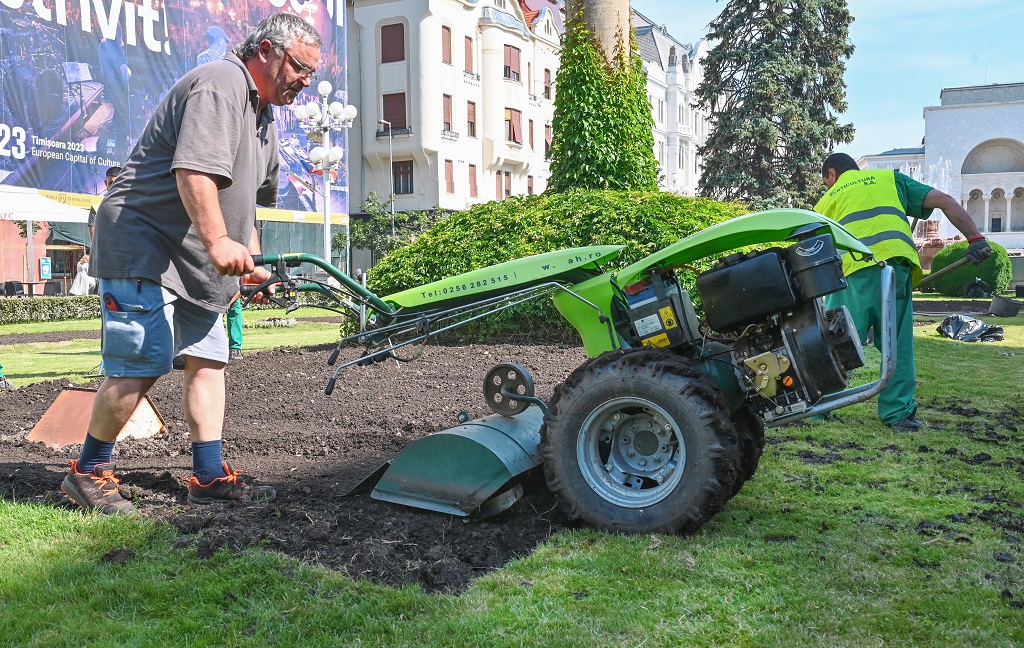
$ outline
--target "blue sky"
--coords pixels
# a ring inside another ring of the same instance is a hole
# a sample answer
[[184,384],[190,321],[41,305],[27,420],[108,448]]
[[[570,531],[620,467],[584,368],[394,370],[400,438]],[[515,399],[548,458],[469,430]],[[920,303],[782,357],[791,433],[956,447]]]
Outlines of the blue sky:
[[[894,148],[919,146],[924,135],[923,108],[938,105],[942,88],[999,83],[1024,82],[1024,55],[1019,45],[1024,17],[1024,2],[1010,0],[848,0],[849,10],[855,19],[849,36],[857,49],[847,63],[846,77],[848,109],[841,119],[854,124],[856,131],[853,142],[840,148],[856,158]],[[684,44],[694,42],[705,36],[708,24],[727,6],[726,0],[631,0],[632,7],[656,24],[667,26],[669,34]]]

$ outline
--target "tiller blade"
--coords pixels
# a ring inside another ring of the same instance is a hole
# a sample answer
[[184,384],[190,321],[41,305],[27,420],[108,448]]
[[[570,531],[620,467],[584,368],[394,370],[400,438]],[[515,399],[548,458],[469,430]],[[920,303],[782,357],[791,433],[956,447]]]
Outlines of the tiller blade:
[[414,507],[462,516],[486,517],[510,508],[523,492],[519,484],[509,484],[515,477],[541,464],[539,449],[543,413],[540,407],[532,406],[514,417],[493,415],[424,437],[411,443],[390,462],[384,464],[352,490],[348,495],[370,492],[373,498]]

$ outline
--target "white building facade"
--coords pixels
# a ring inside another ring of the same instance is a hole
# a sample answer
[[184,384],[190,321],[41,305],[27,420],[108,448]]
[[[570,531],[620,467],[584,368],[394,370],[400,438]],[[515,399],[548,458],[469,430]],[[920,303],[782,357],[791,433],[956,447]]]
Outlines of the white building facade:
[[924,165],[926,169],[943,167],[948,160],[954,170],[949,193],[960,200],[984,234],[1007,249],[1014,256],[1024,255],[1024,83],[1015,83],[943,89],[940,95],[940,105],[924,108],[926,140]]
[[[371,191],[386,199],[394,187],[395,211],[441,209],[456,210],[508,196],[540,193],[546,189],[550,172],[546,157],[550,147],[561,36],[564,29],[562,3],[554,0],[356,0],[348,3],[348,101],[359,108],[359,117],[349,134],[348,168],[350,210],[356,211]],[[634,11],[633,22],[648,76],[648,89],[655,121],[655,154],[661,167],[662,189],[685,195],[694,194],[701,166],[695,148],[707,138],[707,117],[689,107],[700,78],[699,59],[707,49],[703,42],[694,47],[679,43]]]
[[561,21],[553,5],[534,11],[514,0],[373,0],[350,3],[349,62],[349,101],[358,106],[361,115],[350,137],[349,166],[350,205],[354,211],[371,191],[386,199],[393,185],[397,211],[440,208],[457,211],[490,200],[544,191],[549,173],[545,158],[551,137],[554,79],[557,70]]
[[865,170],[883,169],[899,171],[916,179],[922,178],[922,170],[925,158],[925,148],[921,147],[892,149],[879,154],[864,156],[857,161],[860,169]]
[[705,143],[710,130],[706,112],[694,108],[695,98],[694,93],[703,76],[700,61],[710,48],[703,39],[695,45],[683,44],[669,35],[665,27],[655,25],[643,15],[633,10],[633,24],[638,46],[646,70],[648,95],[654,121],[654,152],[660,168],[659,186],[662,190],[682,195],[695,195],[702,165],[696,148]]
[[[924,107],[925,145],[917,148],[893,149],[880,154],[861,157],[857,164],[864,169],[884,168],[898,170],[947,193],[960,200],[983,234],[1006,248],[1011,257],[1024,257],[1024,83],[945,88],[940,92],[940,106]],[[944,222],[937,228],[929,228],[929,233],[947,238],[957,234],[956,229]]]

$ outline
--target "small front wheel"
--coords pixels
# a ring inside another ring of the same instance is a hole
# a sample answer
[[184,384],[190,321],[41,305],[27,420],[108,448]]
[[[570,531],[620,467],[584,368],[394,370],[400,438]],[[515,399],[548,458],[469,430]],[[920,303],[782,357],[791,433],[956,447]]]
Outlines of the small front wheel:
[[580,367],[557,389],[541,436],[546,480],[568,515],[604,530],[632,533],[667,532],[692,533],[721,509],[734,492],[734,485],[739,480],[737,433],[719,389],[686,359],[665,350],[642,349],[610,352]]

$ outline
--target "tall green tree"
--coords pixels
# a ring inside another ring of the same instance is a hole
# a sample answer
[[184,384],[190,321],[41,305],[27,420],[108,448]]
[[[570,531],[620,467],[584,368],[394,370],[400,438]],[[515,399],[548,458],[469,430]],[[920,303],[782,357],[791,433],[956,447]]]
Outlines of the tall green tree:
[[565,191],[579,188],[590,189],[645,190],[657,189],[658,167],[653,150],[653,119],[646,91],[646,78],[631,30],[627,41],[622,29],[618,30],[615,44],[601,43],[584,20],[589,2],[580,2],[568,19],[560,58],[552,133],[550,191]]
[[854,48],[848,37],[852,20],[846,0],[730,0],[720,15],[710,25],[709,40],[716,43],[703,61],[704,77],[696,91],[697,105],[709,112],[711,128],[708,139],[698,150],[704,162],[698,189],[701,194],[718,199],[744,201],[755,209],[786,206],[807,208],[813,205],[824,189],[820,177],[820,163],[839,144],[853,140],[853,124],[841,124],[836,116],[846,110],[844,71]]
[[[371,267],[388,254],[408,244],[440,220],[447,217],[448,213],[439,207],[428,210],[414,210],[391,213],[391,199],[385,200],[375,192],[370,192],[361,206],[362,211],[367,215],[365,219],[350,219],[350,240],[353,247],[369,250],[371,257]],[[340,232],[332,238],[332,249],[344,250],[347,243],[344,232]]]

